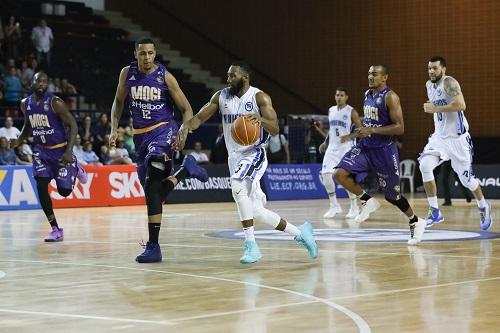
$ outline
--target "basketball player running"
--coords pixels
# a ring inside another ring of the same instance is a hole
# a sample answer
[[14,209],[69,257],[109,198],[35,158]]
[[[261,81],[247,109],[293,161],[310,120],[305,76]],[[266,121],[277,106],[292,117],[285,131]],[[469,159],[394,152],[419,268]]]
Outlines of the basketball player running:
[[192,117],[192,109],[174,76],[166,70],[165,66],[155,61],[156,52],[153,40],[149,38],[141,38],[136,41],[134,54],[137,61],[123,68],[119,77],[119,81],[111,112],[111,124],[110,145],[112,150],[116,146],[117,132],[126,97],[130,97],[129,107],[134,126],[133,133],[137,159],[136,163],[139,179],[144,189],[147,208],[149,239],[145,247],[145,251],[135,258],[140,263],[158,262],[162,260],[162,255],[158,240],[162,216],[162,204],[168,195],[179,182],[189,177],[194,177],[204,182],[208,180],[206,170],[198,166],[192,156],[188,155],[184,160],[180,169],[172,176],[172,143],[178,129],[177,125],[174,120],[174,111],[167,93],[182,113],[183,123]]
[[[306,222],[298,228],[283,219],[277,214],[265,208],[266,198],[260,187],[259,182],[267,167],[266,151],[264,147],[270,134],[275,136],[279,131],[276,112],[273,107],[270,96],[258,89],[250,85],[250,66],[243,62],[234,62],[230,67],[227,74],[228,87],[214,94],[210,101],[190,120],[182,125],[177,136],[176,149],[183,149],[188,132],[196,129],[218,111],[221,113],[225,143],[229,153],[228,162],[231,179],[232,194],[236,204],[245,235],[244,253],[240,260],[241,264],[250,264],[258,261],[262,256],[254,237],[254,221],[266,223],[276,229],[294,236],[296,241],[305,246],[312,258],[316,258],[318,254],[317,245],[313,237],[311,224]],[[248,116],[253,122],[258,123],[261,127],[260,137],[255,144],[248,146],[241,146],[234,141],[231,134],[231,127],[234,121],[241,116]]]
[[[37,186],[38,194],[41,206],[51,226],[52,230],[45,239],[46,242],[59,242],[64,240],[64,234],[56,219],[48,189],[49,184],[53,178],[56,182],[58,193],[65,198],[71,194],[77,178],[84,185],[87,181],[87,175],[72,152],[78,130],[76,122],[63,101],[58,97],[47,91],[48,83],[48,77],[44,72],[39,72],[34,75],[32,85],[34,92],[20,102],[20,108],[24,115],[24,124],[20,136],[16,139],[10,139],[11,148],[21,144],[28,136],[32,135],[34,143],[33,152],[33,173]],[[65,128],[69,129],[68,133]]]
[[406,198],[400,194],[399,159],[397,147],[394,141],[394,136],[404,134],[404,123],[400,101],[398,95],[387,86],[388,73],[386,65],[374,65],[369,68],[368,76],[369,90],[365,92],[363,126],[354,131],[360,139],[356,146],[346,153],[335,170],[334,179],[348,190],[358,196],[362,202],[362,207],[361,211],[354,221],[360,223],[366,220],[370,214],[380,207],[380,203],[363,191],[358,183],[364,179],[369,171],[376,171],[379,185],[383,190],[387,201],[396,206],[409,218],[410,232],[409,245],[414,245],[420,242],[425,229],[425,220],[419,218],[415,215]]
[[[333,218],[338,213],[343,212],[337,200],[335,190],[335,184],[333,178],[334,169],[340,161],[344,154],[354,146],[356,134],[351,132],[353,127],[358,128],[362,127],[361,121],[357,112],[353,107],[347,104],[348,96],[345,88],[337,88],[335,95],[336,105],[329,108],[328,116],[329,120],[329,131],[324,143],[320,145],[319,149],[321,153],[326,152],[323,160],[322,169],[322,175],[323,183],[328,193],[330,204],[329,210],[324,214],[323,218]],[[347,190],[350,200],[350,208],[345,217],[350,219],[355,218],[359,213],[359,208],[357,204],[357,196]]]
[[444,161],[451,160],[451,167],[458,175],[462,185],[472,191],[477,201],[480,213],[480,226],[483,231],[489,229],[492,223],[491,207],[485,200],[480,186],[472,171],[472,159],[473,145],[468,129],[468,123],[464,115],[466,104],[459,84],[455,78],[446,75],[446,62],[444,58],[439,56],[433,56],[428,63],[428,71],[429,79],[426,83],[428,101],[424,105],[424,112],[433,114],[435,129],[419,158],[420,168],[429,205],[429,211],[426,220],[428,226],[445,221],[438,207],[436,186],[433,174],[433,169]]

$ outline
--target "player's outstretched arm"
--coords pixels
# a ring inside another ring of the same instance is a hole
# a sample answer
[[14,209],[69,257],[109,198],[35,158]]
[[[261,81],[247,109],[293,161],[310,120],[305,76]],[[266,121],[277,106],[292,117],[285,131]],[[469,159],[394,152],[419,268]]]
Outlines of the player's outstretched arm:
[[117,135],[117,130],[119,125],[119,121],[121,117],[127,93],[125,82],[128,73],[129,67],[128,65],[121,70],[118,84],[115,96],[111,110],[111,131],[109,141],[110,147],[115,147],[116,143]]
[[279,133],[279,128],[276,111],[273,107],[271,99],[269,95],[263,92],[258,92],[256,95],[256,101],[260,111],[260,116],[257,114],[253,114],[248,116],[250,119],[257,123],[273,136]]
[[23,127],[20,134],[17,139],[11,139],[10,142],[10,148],[14,148],[21,144],[32,132],[32,130],[31,125],[27,116],[25,112],[25,106],[26,98],[22,100],[20,104],[20,108],[24,116],[24,122]]
[[63,100],[58,97],[53,97],[51,102],[53,110],[59,117],[62,121],[66,128],[69,128],[68,143],[67,143],[65,152],[62,157],[62,163],[71,163],[73,160],[72,153],[75,142],[78,129],[76,121],[67,108]]
[[181,111],[183,119],[183,124],[193,117],[193,111],[191,106],[185,95],[179,86],[178,82],[175,78],[171,73],[167,73],[165,77],[166,82],[169,90],[168,90],[171,97],[178,109]]
[[199,128],[199,126],[205,122],[214,114],[218,111],[219,107],[219,101],[220,91],[217,91],[212,97],[209,102],[204,105],[197,114],[182,124],[179,130],[173,146],[177,150],[183,150],[185,143],[188,133]]

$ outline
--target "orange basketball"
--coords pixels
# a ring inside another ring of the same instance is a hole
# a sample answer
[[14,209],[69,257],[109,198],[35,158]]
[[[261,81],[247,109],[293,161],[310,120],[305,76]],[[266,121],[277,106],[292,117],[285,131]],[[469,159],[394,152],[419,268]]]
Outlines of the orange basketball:
[[254,144],[258,140],[260,133],[260,126],[252,121],[248,118],[244,116],[239,116],[233,124],[231,128],[231,133],[232,137],[236,143],[246,146]]

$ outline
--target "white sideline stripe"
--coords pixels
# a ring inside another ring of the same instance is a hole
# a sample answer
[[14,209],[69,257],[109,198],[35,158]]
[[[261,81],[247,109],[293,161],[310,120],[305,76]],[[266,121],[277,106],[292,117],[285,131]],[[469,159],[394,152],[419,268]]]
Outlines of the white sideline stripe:
[[[29,263],[52,264],[56,264],[73,266],[99,267],[104,268],[121,269],[175,275],[194,278],[199,278],[247,285],[292,294],[322,303],[328,306],[338,310],[346,315],[354,321],[358,328],[360,333],[371,333],[371,329],[365,320],[356,313],[330,300],[299,292],[282,288],[269,286],[261,284],[210,276],[200,275],[159,270],[135,268],[136,267],[125,267],[109,265],[95,264],[73,263],[49,261],[27,260],[6,260],[0,259],[0,262],[22,262]],[[41,314],[59,316],[73,316],[81,318],[108,320],[113,317],[83,316],[77,315],[53,314],[46,312],[33,312],[36,314]],[[154,323],[166,325],[171,324],[176,320],[171,320],[169,321],[140,321],[146,323]],[[0,312],[21,311],[19,310],[0,309]],[[181,318],[177,320],[183,320]],[[132,319],[131,321],[136,321]]]
[[72,318],[85,319],[91,319],[109,321],[126,322],[147,324],[168,325],[174,325],[167,321],[159,321],[147,320],[133,319],[114,317],[99,316],[70,314],[50,312],[31,311],[21,310],[4,309],[0,308],[0,312],[6,313],[23,314],[37,315],[41,316],[58,317]]

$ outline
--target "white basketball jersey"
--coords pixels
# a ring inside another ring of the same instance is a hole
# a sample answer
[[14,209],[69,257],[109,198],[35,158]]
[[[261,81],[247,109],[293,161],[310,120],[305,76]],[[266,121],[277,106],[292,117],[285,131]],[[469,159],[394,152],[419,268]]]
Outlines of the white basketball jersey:
[[328,116],[329,122],[329,139],[328,149],[342,149],[345,147],[353,145],[353,140],[351,140],[341,143],[340,138],[351,133],[352,127],[352,119],[351,115],[352,113],[353,107],[349,105],[345,105],[340,111],[337,106],[333,106],[329,108]]
[[[464,114],[463,110],[456,112],[442,112],[434,113],[434,121],[435,129],[434,133],[442,138],[451,137],[456,137],[468,131],[469,126]],[[428,98],[434,105],[439,106],[447,105],[451,103],[453,99],[452,97],[447,95],[444,88],[444,81],[447,76],[443,76],[437,83],[433,83],[429,80],[426,84]]]
[[256,94],[262,91],[257,88],[250,86],[244,95],[240,97],[229,93],[230,88],[229,87],[222,89],[219,98],[219,111],[222,117],[223,130],[226,146],[229,153],[236,151],[243,151],[258,147],[265,146],[269,139],[268,133],[261,128],[260,134],[259,138],[254,145],[248,146],[244,146],[240,145],[233,140],[231,133],[231,126],[238,117],[253,114],[260,114],[256,99]]

